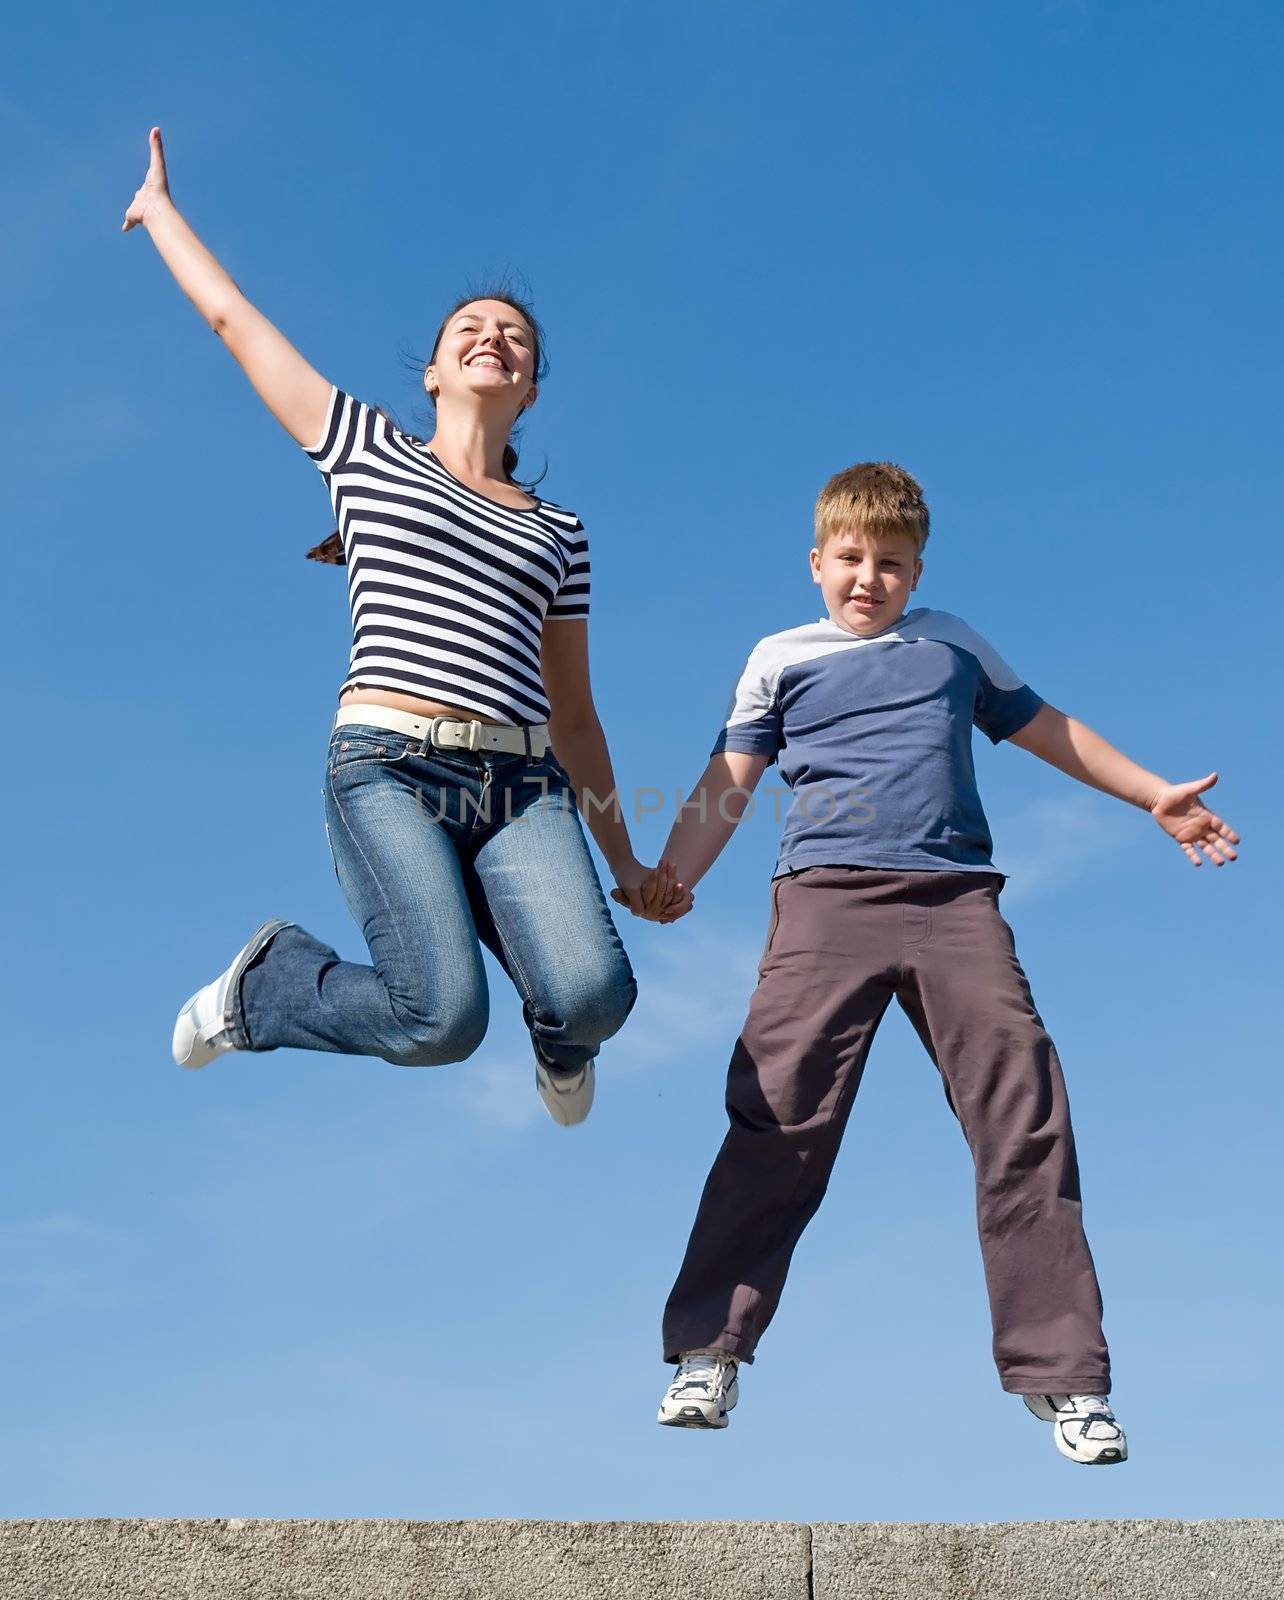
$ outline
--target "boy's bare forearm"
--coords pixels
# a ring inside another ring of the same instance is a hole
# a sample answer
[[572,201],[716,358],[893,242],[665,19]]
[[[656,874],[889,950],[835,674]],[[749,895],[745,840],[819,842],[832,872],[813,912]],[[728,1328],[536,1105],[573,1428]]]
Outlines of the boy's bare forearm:
[[[694,888],[716,861],[737,826],[738,816],[727,822],[715,809],[704,821],[685,814],[675,823],[663,850],[661,859],[672,864],[677,880],[689,888]],[[692,795],[692,801],[698,801],[698,791]]]
[[1012,736],[1010,741],[1083,783],[1149,812],[1159,791],[1167,786],[1167,780],[1145,769],[1110,744],[1087,725],[1049,705],[1045,704],[1028,725]]
[[679,882],[692,889],[715,863],[741,819],[767,762],[760,758],[731,753],[713,758],[682,808],[662,852],[662,859],[672,864]]

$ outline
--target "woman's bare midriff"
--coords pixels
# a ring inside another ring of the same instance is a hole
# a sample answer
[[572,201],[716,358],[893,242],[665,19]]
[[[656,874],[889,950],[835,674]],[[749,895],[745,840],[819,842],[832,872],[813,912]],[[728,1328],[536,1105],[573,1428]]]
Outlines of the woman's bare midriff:
[[437,716],[499,724],[499,719],[471,710],[419,698],[390,690],[356,687],[347,690],[340,696],[340,705],[373,704],[388,706],[425,718]]

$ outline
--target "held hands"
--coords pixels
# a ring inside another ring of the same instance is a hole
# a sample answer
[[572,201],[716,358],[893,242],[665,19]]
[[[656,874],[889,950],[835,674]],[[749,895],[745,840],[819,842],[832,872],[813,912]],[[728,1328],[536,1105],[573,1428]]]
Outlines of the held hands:
[[1212,773],[1202,779],[1181,784],[1164,785],[1147,808],[1161,828],[1175,840],[1191,863],[1197,867],[1203,865],[1199,849],[1215,867],[1238,858],[1234,845],[1239,844],[1239,835],[1203,804],[1199,796],[1217,782],[1217,773]]
[[638,862],[617,875],[617,887],[610,891],[612,899],[628,908],[635,916],[664,924],[671,923],[691,910],[694,903],[693,893],[678,881],[670,862],[662,861],[658,867],[649,871]]
[[121,231],[128,231],[135,226],[146,223],[149,209],[159,201],[169,200],[169,192],[166,166],[159,127],[153,127],[149,134],[150,160],[148,170],[142,185],[138,189],[125,214]]

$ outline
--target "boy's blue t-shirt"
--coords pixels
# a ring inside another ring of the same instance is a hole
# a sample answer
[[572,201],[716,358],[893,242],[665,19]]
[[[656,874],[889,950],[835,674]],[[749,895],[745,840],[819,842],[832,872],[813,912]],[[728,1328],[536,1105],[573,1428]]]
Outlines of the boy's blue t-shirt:
[[769,636],[755,646],[733,692],[729,714],[713,750],[761,754],[776,762],[792,793],[774,876],[811,865],[854,865],[912,870],[993,870],[992,842],[976,784],[970,736],[975,723],[994,743],[1022,729],[1044,704],[983,639],[950,613],[921,608],[906,612],[892,627],[871,638],[854,635],[828,618]]

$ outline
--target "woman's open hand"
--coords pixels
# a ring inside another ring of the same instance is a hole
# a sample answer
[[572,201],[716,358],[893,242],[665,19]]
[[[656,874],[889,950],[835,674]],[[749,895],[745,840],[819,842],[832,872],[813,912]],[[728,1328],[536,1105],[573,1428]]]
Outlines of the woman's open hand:
[[125,214],[122,231],[128,231],[135,226],[146,223],[149,209],[159,201],[169,200],[169,190],[167,172],[160,131],[159,127],[153,127],[149,134],[150,161],[144,181],[137,191]]

